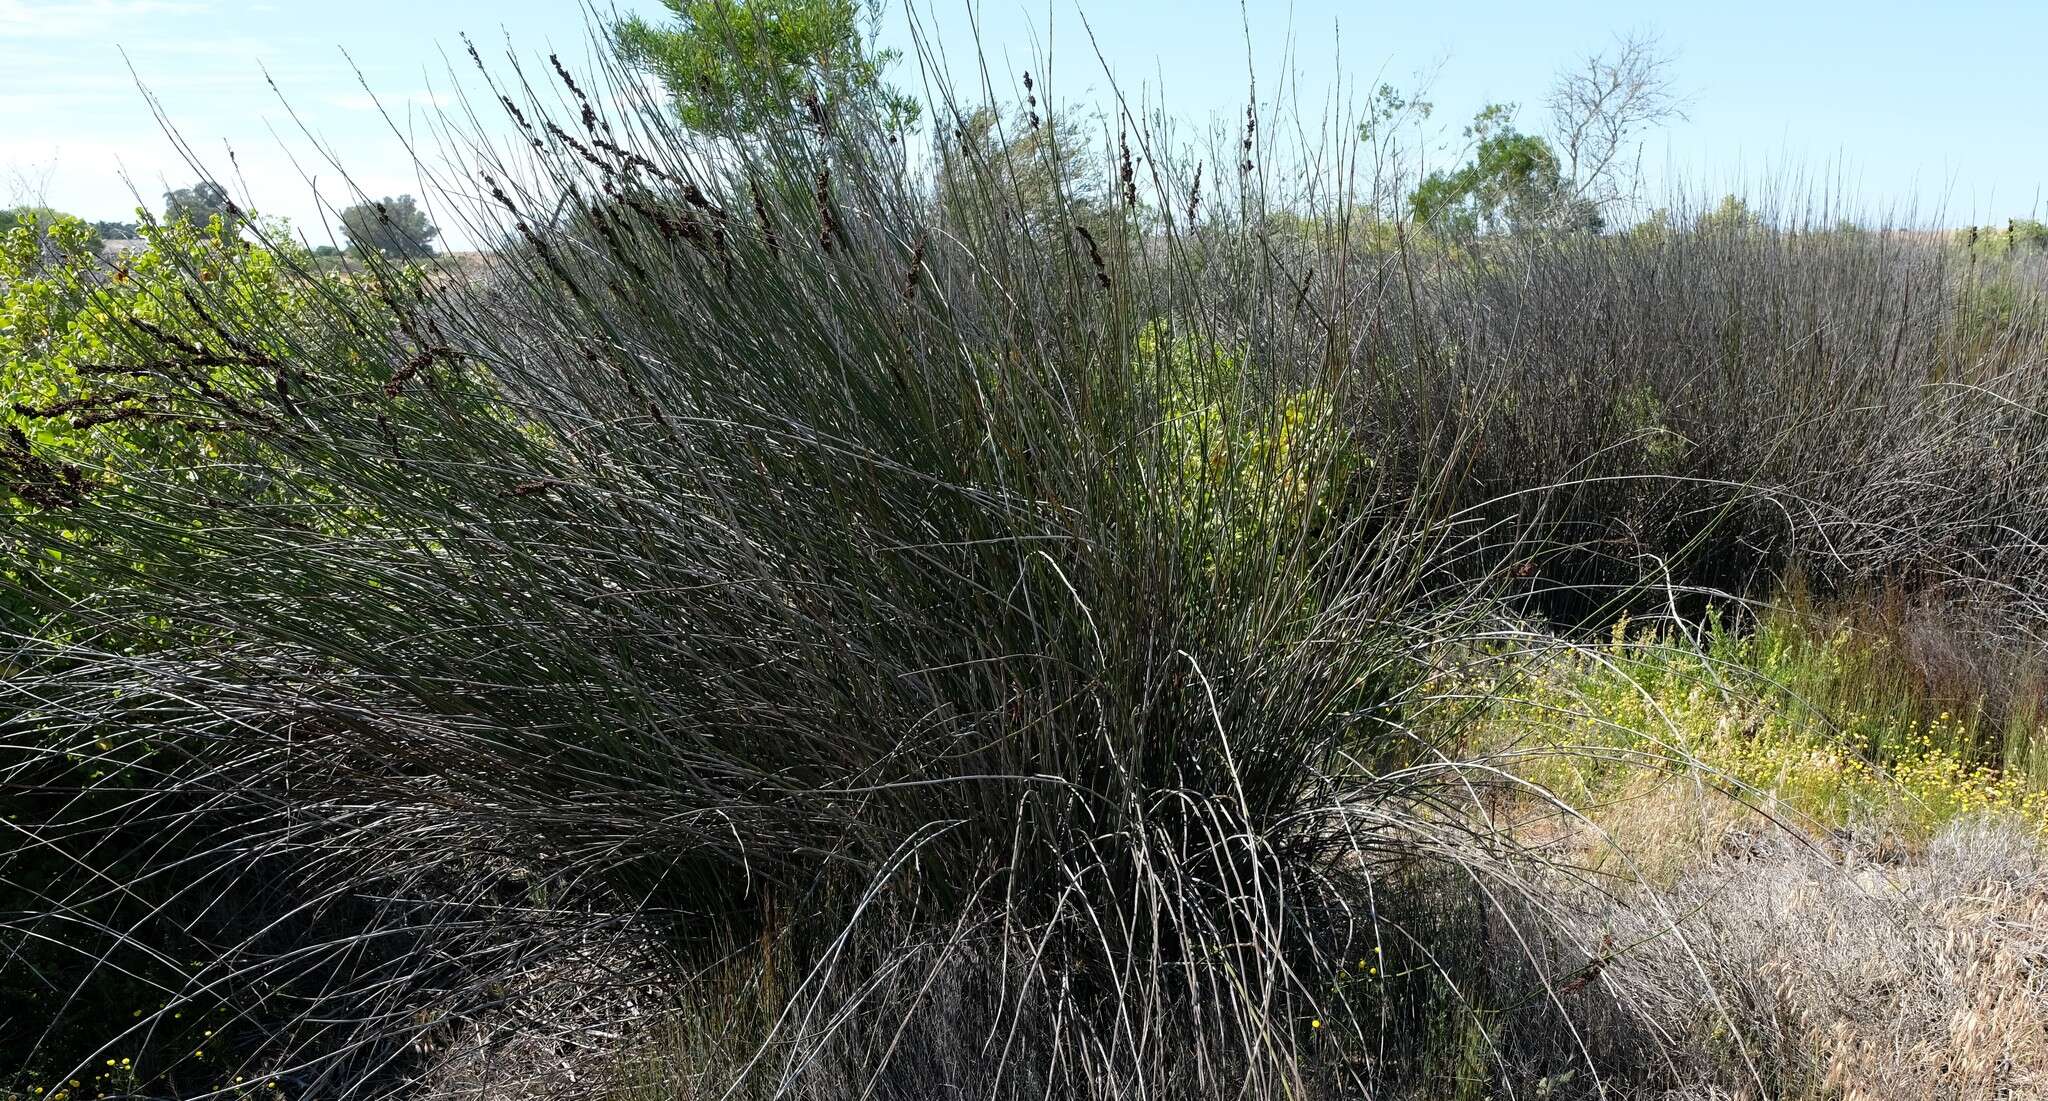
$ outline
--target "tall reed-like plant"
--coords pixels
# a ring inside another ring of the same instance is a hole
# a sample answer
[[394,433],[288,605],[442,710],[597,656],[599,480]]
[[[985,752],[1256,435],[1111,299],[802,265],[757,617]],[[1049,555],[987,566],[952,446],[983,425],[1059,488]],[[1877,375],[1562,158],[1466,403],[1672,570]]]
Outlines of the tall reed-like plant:
[[1451,501],[1497,525],[1491,564],[1512,557],[1534,607],[1567,622],[1613,614],[1615,596],[1665,586],[1766,598],[1793,576],[1826,593],[1894,586],[1925,595],[1964,589],[2018,608],[2007,628],[2037,622],[2048,535],[2048,349],[2043,268],[2025,257],[1993,261],[1960,251],[1941,235],[1841,225],[1788,208],[1765,217],[1725,203],[1722,212],[1659,219],[1629,232],[1485,238],[1458,246],[1367,253],[1361,262],[1397,292],[1380,296],[1357,355],[1379,370],[1356,415],[1371,452],[1389,473],[1426,486],[1452,466]]
[[[657,1081],[688,1096],[1293,1097],[1383,1090],[1432,1075],[1512,1075],[1503,1011],[1545,1012],[1543,968],[1488,986],[1496,962],[1471,941],[1513,937],[1532,873],[1473,806],[1493,773],[1442,757],[1413,724],[1427,655],[1484,612],[1442,478],[1388,482],[1347,419],[1376,375],[1348,320],[1357,278],[1340,252],[1314,287],[1274,258],[1256,172],[1209,180],[1126,117],[1149,179],[1127,174],[1114,211],[1079,218],[1058,170],[974,147],[922,164],[874,120],[820,112],[811,126],[732,141],[684,133],[638,83],[612,71],[581,79],[555,70],[481,75],[514,146],[465,111],[447,119],[442,199],[476,239],[503,241],[472,268],[417,276],[376,258],[351,278],[380,304],[374,319],[332,301],[326,340],[275,347],[265,306],[192,279],[206,331],[171,335],[124,314],[134,362],[216,441],[203,471],[123,459],[121,491],[63,498],[64,526],[21,525],[8,545],[23,560],[61,550],[89,596],[45,607],[49,629],[19,642],[0,707],[0,781],[43,800],[8,828],[9,956],[58,1021],[110,970],[139,985],[135,1013],[61,1049],[24,1033],[30,1069],[63,1080],[77,1059],[187,1092],[261,1080],[320,1097],[389,1093],[428,1073],[422,1056],[504,1002],[579,981],[619,991],[623,1027],[680,1039]],[[1456,445],[1403,469],[1465,462]],[[170,950],[165,920],[201,941]]]

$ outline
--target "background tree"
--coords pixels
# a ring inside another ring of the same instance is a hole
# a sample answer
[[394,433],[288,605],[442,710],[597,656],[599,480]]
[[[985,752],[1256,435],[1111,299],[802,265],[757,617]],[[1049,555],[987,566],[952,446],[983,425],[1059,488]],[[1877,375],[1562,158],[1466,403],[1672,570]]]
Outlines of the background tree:
[[203,227],[211,217],[218,215],[230,230],[237,228],[242,218],[242,212],[232,201],[223,187],[213,181],[203,180],[185,188],[164,192],[164,217],[167,222],[184,221]]
[[1745,201],[1733,194],[1728,194],[1711,210],[1700,213],[1695,220],[1695,231],[1704,234],[1742,235],[1763,228],[1763,219],[1753,212]]
[[1540,136],[1522,133],[1513,126],[1513,105],[1493,103],[1480,111],[1464,132],[1474,143],[1472,159],[1453,172],[1431,172],[1409,197],[1412,217],[1433,229],[1458,234],[1550,228],[1599,231],[1603,223],[1596,205],[1577,195],[1550,144]]
[[675,17],[673,24],[658,26],[634,16],[616,26],[618,46],[626,61],[659,78],[671,93],[683,121],[692,128],[732,137],[796,127],[816,126],[819,119],[849,110],[867,111],[895,128],[915,122],[919,104],[882,81],[882,70],[898,58],[897,51],[871,49],[871,28],[863,29],[864,6],[856,0],[662,0]]
[[409,194],[354,205],[341,212],[340,220],[351,251],[361,255],[373,252],[394,259],[418,259],[433,255],[433,241],[440,232],[427,218]]
[[1561,174],[1575,196],[1603,207],[1635,196],[1641,179],[1636,156],[1642,133],[1672,120],[1685,118],[1684,104],[1668,75],[1673,58],[1651,34],[1633,34],[1617,38],[1612,52],[1588,54],[1576,67],[1559,71],[1548,98]]
[[1098,150],[1091,147],[1081,118],[1058,114],[1046,119],[1022,110],[1008,123],[993,109],[980,108],[961,120],[942,149],[940,199],[945,204],[981,202],[977,193],[985,189],[995,201],[1011,211],[1032,231],[1066,234],[1079,224],[1104,240],[1115,213],[1106,162]]
[[1397,219],[1403,181],[1408,178],[1409,164],[1415,150],[1399,141],[1402,128],[1415,129],[1415,148],[1422,144],[1419,128],[1432,114],[1435,106],[1418,92],[1405,92],[1383,82],[1365,102],[1364,116],[1358,124],[1358,139],[1366,145],[1372,159],[1370,207],[1376,219]]

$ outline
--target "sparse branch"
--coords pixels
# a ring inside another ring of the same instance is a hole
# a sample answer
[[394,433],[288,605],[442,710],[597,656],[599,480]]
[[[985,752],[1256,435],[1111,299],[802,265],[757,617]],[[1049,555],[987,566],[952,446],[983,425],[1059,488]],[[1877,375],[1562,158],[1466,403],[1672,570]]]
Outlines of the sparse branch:
[[1558,149],[1568,181],[1579,196],[1604,204],[1633,195],[1637,184],[1635,171],[1627,165],[1626,152],[1646,131],[1671,121],[1685,119],[1685,100],[1677,91],[1669,74],[1674,57],[1653,34],[1639,32],[1617,37],[1612,51],[1588,54],[1576,67],[1560,71],[1548,97]]

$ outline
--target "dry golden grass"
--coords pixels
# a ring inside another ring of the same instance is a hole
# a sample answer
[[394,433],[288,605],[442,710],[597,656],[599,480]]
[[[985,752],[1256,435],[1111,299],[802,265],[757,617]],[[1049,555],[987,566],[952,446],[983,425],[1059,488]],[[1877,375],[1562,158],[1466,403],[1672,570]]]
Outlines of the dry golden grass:
[[1846,1101],[1999,1101],[2048,1096],[2048,858],[2030,824],[1995,818],[1958,819],[1918,852],[1838,836],[1814,840],[1765,824],[1716,795],[1699,801],[1684,784],[1666,782],[1598,812],[1607,837],[1583,848],[1589,862],[1615,868],[1624,856],[1642,875],[1638,886],[1606,902],[1601,919],[1616,942],[1634,946],[1602,974],[1609,994],[1636,1006],[1648,1025],[1674,1038],[1679,1069],[1701,1096]]

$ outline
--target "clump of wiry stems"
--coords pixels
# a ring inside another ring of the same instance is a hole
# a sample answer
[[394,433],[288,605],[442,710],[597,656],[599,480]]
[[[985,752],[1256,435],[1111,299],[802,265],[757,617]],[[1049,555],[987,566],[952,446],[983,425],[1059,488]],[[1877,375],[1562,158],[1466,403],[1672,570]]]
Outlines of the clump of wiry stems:
[[[200,472],[127,465],[97,490],[18,526],[8,552],[27,567],[61,550],[68,578],[35,636],[19,640],[0,706],[1,781],[39,799],[9,833],[10,886],[33,902],[7,919],[10,960],[67,960],[34,973],[57,1020],[86,986],[116,972],[138,988],[137,1013],[86,1059],[141,1044],[172,1088],[214,1088],[241,1074],[325,1097],[401,1091],[470,1023],[566,974],[635,994],[618,1029],[695,1034],[660,1080],[684,1096],[1294,1097],[1382,1091],[1432,1075],[1509,1075],[1498,1035],[1551,1004],[1543,966],[1487,986],[1499,954],[1578,967],[1590,951],[1523,940],[1535,872],[1475,811],[1493,773],[1443,756],[1425,737],[1427,657],[1485,612],[1446,498],[1358,461],[1350,420],[1368,382],[1347,255],[1332,249],[1318,282],[1273,262],[1259,174],[1181,166],[1136,116],[1121,121],[1143,162],[1115,216],[1082,219],[1069,195],[1019,187],[1031,165],[963,150],[928,172],[867,119],[826,115],[738,144],[681,133],[637,82],[605,69],[580,83],[563,67],[484,75],[513,151],[465,109],[444,120],[448,160],[426,167],[477,240],[504,241],[472,269],[415,281],[377,260],[358,273],[396,320],[337,315],[298,356],[223,356],[274,321],[262,304],[195,280],[214,330],[181,343],[134,325],[125,354],[217,439],[220,458]],[[1348,198],[1309,211],[1343,231]]]
[[1909,593],[1995,601],[2015,610],[2005,629],[2037,634],[2048,556],[2048,269],[2037,256],[1997,259],[1959,252],[1943,234],[1837,223],[1831,201],[1805,206],[1788,197],[1757,208],[1700,209],[1611,234],[1528,234],[1376,255],[1378,278],[1393,285],[1360,358],[1379,366],[1381,384],[1364,389],[1358,423],[1380,461],[1425,484],[1449,463],[1460,472],[1445,488],[1455,505],[1498,524],[1488,563],[1522,555],[1518,586],[1532,607],[1564,621],[1593,620],[1634,594],[1663,604],[1661,585],[1768,599],[1791,576],[1824,593],[1898,587]]

